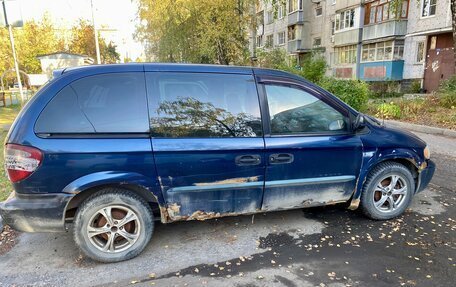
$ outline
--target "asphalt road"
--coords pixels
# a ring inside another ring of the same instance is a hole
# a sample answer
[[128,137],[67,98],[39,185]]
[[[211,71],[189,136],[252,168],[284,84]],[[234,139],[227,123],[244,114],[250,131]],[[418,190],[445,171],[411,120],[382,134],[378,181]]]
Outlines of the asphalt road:
[[140,286],[242,286],[454,286],[456,278],[456,139],[419,134],[431,146],[432,158],[437,162],[437,171],[429,188],[415,197],[412,205],[402,217],[385,222],[369,220],[357,212],[348,211],[341,206],[325,207],[219,219],[200,222],[194,221],[157,226],[153,239],[142,255],[130,261],[114,264],[99,264],[81,256],[73,243],[71,234],[21,234],[17,245],[8,253],[0,257],[0,286],[20,285],[45,286],[91,286],[95,285]]

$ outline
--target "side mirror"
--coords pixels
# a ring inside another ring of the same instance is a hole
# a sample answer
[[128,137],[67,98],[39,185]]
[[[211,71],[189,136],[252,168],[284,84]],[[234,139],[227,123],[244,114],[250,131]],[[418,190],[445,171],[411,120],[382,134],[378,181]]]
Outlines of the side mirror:
[[358,130],[363,127],[365,126],[365,118],[363,114],[361,113],[359,113],[356,118],[353,124],[353,129],[354,131]]

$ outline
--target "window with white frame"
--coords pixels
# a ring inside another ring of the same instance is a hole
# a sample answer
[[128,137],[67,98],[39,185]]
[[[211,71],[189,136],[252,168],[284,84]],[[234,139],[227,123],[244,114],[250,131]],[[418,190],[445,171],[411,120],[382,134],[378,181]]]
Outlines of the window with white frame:
[[335,30],[337,31],[352,28],[354,27],[355,10],[354,9],[350,9],[337,14],[336,13],[335,20]]
[[322,15],[323,11],[323,9],[320,5],[319,7],[316,7],[315,10],[315,14],[317,17]]
[[334,58],[335,64],[352,64],[356,63],[356,57],[357,45],[350,45],[348,46],[340,47],[336,47],[335,50],[335,56]]
[[289,10],[288,8],[288,13],[291,13],[300,10],[302,10],[302,0],[288,0],[288,4]]
[[278,35],[278,40],[277,43],[278,41],[278,45],[284,45],[286,40],[286,34],[284,30],[283,32],[279,32]]
[[266,37],[266,41],[265,46],[268,48],[273,47],[274,43],[274,39],[272,33],[271,35],[267,35]]
[[321,38],[317,37],[318,38],[314,38],[313,41],[313,46],[316,47],[320,47],[321,45]]
[[425,42],[423,41],[421,41],[417,43],[416,50],[416,62],[419,63],[423,63],[424,61],[424,50]]
[[421,16],[423,17],[427,17],[432,16],[436,14],[436,10],[437,0],[421,0],[422,2],[422,11]]
[[284,4],[280,4],[278,8],[278,19],[283,19],[285,15],[286,9],[286,5]]
[[336,0],[332,0],[332,5],[335,5],[336,4]]
[[272,24],[274,21],[274,14],[273,10],[269,10],[268,12],[267,10],[266,19],[267,17],[266,22],[268,24]]
[[362,62],[379,61],[403,60],[404,46],[404,40],[397,40],[395,41],[388,41],[370,44],[364,44],[362,48]]
[[262,47],[263,45],[263,37],[264,36],[260,35],[256,37],[256,46],[258,47]]

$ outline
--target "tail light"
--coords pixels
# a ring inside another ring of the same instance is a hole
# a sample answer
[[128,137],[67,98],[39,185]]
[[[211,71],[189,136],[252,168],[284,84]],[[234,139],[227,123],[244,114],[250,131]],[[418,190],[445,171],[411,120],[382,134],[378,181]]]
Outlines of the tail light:
[[17,182],[25,179],[31,175],[39,166],[42,160],[42,152],[37,149],[32,147],[13,144],[7,144],[5,151],[5,166],[9,179],[13,182]]

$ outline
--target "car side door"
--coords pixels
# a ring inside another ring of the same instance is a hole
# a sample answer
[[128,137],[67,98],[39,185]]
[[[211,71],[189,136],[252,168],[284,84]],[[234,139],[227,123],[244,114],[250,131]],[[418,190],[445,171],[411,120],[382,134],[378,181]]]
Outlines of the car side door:
[[263,193],[265,166],[263,133],[258,95],[253,75],[245,74],[198,73],[184,72],[146,72],[146,82],[149,101],[150,120],[152,136],[151,140],[159,182],[165,199],[170,220],[191,219],[204,219],[223,215],[254,212],[260,210]]
[[260,80],[260,87],[265,123],[266,168],[264,197],[262,206],[263,210],[287,209],[308,206],[322,205],[346,201],[350,198],[354,190],[361,166],[362,156],[362,143],[359,137],[351,131],[350,119],[348,109],[341,104],[327,96],[297,81],[284,79],[267,78]]

